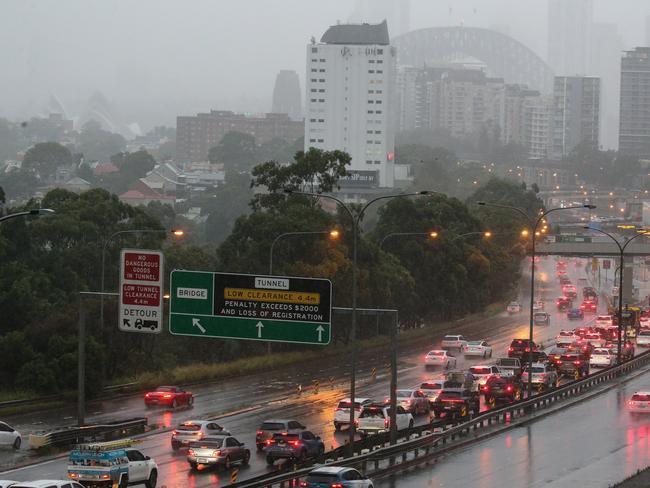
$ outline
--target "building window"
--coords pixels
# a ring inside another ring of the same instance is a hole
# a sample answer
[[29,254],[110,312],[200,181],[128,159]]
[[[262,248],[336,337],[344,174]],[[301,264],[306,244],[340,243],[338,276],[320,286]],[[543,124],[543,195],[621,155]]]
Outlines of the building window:
[[366,144],[371,144],[374,142],[372,140],[368,140],[367,139]]
[[320,99],[317,101],[321,102],[325,102],[325,99]]
[[367,130],[367,134],[371,134],[374,132],[371,130]]
[[319,144],[320,143],[323,143],[324,141],[324,139],[318,139]]
[[383,132],[380,130],[375,130],[374,133],[376,134],[380,134]]
[[377,49],[377,54],[379,55],[383,55],[383,49]]
[[316,73],[318,70],[314,68],[312,68],[311,71],[312,73]]
[[383,64],[383,60],[379,59],[375,62],[377,62],[377,64]]
[[312,139],[314,138],[310,139],[309,138],[309,142],[316,142],[316,139]]
[[310,118],[310,122],[312,122],[312,123],[317,121],[315,120],[317,119],[312,118],[311,120]]
[[374,90],[368,90],[368,94],[374,94]]
[[369,63],[374,63],[376,62],[372,59],[368,60]]
[[318,119],[318,122],[322,123],[325,122],[324,119]]
[[374,162],[371,160],[366,160],[366,164],[371,164]]
[[313,93],[317,92],[317,89],[311,89],[310,91]]
[[375,160],[374,163],[378,165],[379,164],[381,164],[381,161],[377,160]]
[[382,112],[381,110],[378,110],[374,113],[379,114],[383,113]]
[[317,79],[313,78],[315,79],[310,79],[311,82],[317,82]]
[[326,62],[326,59],[322,58],[321,57],[320,62]]
[[372,100],[368,100],[368,102],[366,103],[370,104],[374,104],[374,101]]
[[383,74],[383,70],[377,70],[376,73],[379,74]]
[[314,62],[318,62],[318,60],[316,59],[311,59],[311,62],[316,63]]
[[319,72],[323,73],[327,71],[326,70],[322,68],[323,69],[319,69]]
[[368,73],[371,74],[375,73],[375,71],[373,70],[368,70]]
[[319,79],[319,82],[324,82],[327,80],[323,79]]
[[368,110],[367,112],[368,114],[372,114],[375,112],[372,110]]
[[312,53],[316,53],[318,52],[318,48],[314,47],[312,47],[311,50]]
[[376,140],[375,139],[374,144],[381,144],[381,141],[380,140]]
[[376,100],[375,103],[378,104],[382,104],[382,101],[380,100]]
[[377,94],[381,94],[384,92],[381,90],[376,90],[375,93]]
[[320,89],[318,90],[320,93],[324,93],[325,91],[325,89]]

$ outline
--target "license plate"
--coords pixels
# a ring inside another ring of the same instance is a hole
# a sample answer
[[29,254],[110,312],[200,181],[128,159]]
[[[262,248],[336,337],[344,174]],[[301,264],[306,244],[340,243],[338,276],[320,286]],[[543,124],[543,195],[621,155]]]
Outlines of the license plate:
[[208,459],[206,458],[198,458],[197,461],[199,464],[203,464],[208,463]]

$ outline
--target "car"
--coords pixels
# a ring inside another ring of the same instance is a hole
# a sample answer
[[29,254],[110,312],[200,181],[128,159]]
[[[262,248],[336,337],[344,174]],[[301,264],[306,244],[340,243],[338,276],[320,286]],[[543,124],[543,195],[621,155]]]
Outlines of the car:
[[130,447],[134,441],[127,439],[115,441],[91,443],[77,445],[69,454],[67,471],[69,479],[88,487],[97,486],[97,480],[105,481],[105,486],[118,486],[123,487],[130,485],[144,484],[147,488],[156,488],[158,473],[158,467],[155,461],[138,450]]
[[559,277],[559,281],[561,286],[568,285],[566,284],[571,284],[571,282],[570,278],[566,275],[563,275]]
[[20,449],[22,442],[22,438],[20,432],[19,432],[11,426],[5,422],[0,421],[0,445],[5,445],[13,447],[15,449]]
[[567,351],[572,352],[576,351],[586,355],[587,359],[588,359],[591,353],[595,347],[591,343],[587,341],[583,338],[567,346]]
[[590,286],[584,286],[582,289],[582,294],[583,298],[587,298],[585,297],[592,295],[597,295],[597,293],[594,287]]
[[425,395],[429,401],[430,405],[434,401],[435,401],[440,392],[443,389],[446,382],[443,378],[439,379],[432,379],[421,383],[419,388]]
[[[357,422],[357,432],[363,436],[383,432],[388,432],[390,429],[390,408],[388,405],[372,404],[364,407]],[[396,424],[397,430],[412,428],[414,424],[413,416],[404,409],[401,405],[397,405],[396,410]]]
[[486,403],[491,404],[495,403],[498,401],[506,401],[511,402],[520,400],[523,395],[523,386],[521,382],[517,377],[509,375],[510,376],[491,376],[484,385],[480,388],[480,392],[484,395]]
[[650,347],[650,330],[640,330],[636,338],[636,345],[640,347]]
[[580,306],[580,309],[584,311],[586,313],[596,313],[597,311],[597,305],[595,302],[589,301],[583,301]]
[[522,371],[522,361],[518,358],[513,357],[511,358],[496,358],[495,364],[499,369],[501,371],[501,375],[505,375],[510,374],[519,377]]
[[628,410],[632,413],[643,413],[650,412],[650,391],[636,391],[627,403]]
[[563,297],[558,297],[556,300],[556,306],[559,311],[565,311],[570,308],[571,308],[573,303],[571,299],[567,297],[561,296]]
[[[336,431],[341,430],[342,426],[349,426],[350,422],[350,410],[351,402],[350,398],[345,398],[340,400],[335,410],[334,419],[334,426]],[[355,408],[354,418],[357,419],[361,411],[364,406],[373,403],[371,398],[355,398]]]
[[537,346],[534,341],[530,341],[529,339],[513,339],[507,351],[508,353],[508,357],[513,357],[521,359],[524,354],[528,352],[532,349],[533,351],[537,350]]
[[231,434],[215,421],[207,420],[190,420],[180,424],[172,431],[171,442],[171,446],[173,450],[177,450],[183,447],[188,447],[192,441],[200,440],[205,437],[223,434]]
[[555,341],[557,346],[568,345],[580,339],[580,336],[576,335],[573,331],[561,330],[559,334],[555,337]]
[[567,352],[567,347],[563,347],[557,346],[550,349],[547,355],[548,355],[549,363],[553,365],[557,364],[557,361],[561,359],[561,356]]
[[550,325],[550,315],[548,312],[538,311],[539,312],[534,312],[533,317],[533,321],[535,325],[542,325],[546,326]]
[[428,352],[425,356],[424,360],[425,364],[425,369],[430,369],[439,366],[445,369],[455,368],[457,363],[457,359],[450,353],[446,350],[433,350]]
[[[623,346],[621,356],[622,361],[626,361],[632,359],[634,356],[634,346],[631,342],[627,341]],[[618,355],[618,342],[614,342],[610,344],[606,344],[606,346],[612,353],[616,358]]]
[[605,328],[613,326],[613,317],[610,315],[599,315],[595,318],[594,323],[594,325],[598,327],[605,327]]
[[560,278],[564,276],[567,276],[567,271],[564,269],[557,269],[556,271],[556,275],[559,279]]
[[236,464],[245,465],[249,463],[251,453],[249,449],[245,448],[245,444],[230,435],[218,435],[208,436],[200,440],[195,440],[190,443],[187,455],[187,462],[192,470],[196,470],[203,466],[223,466],[227,471]]
[[573,299],[577,297],[577,295],[576,286],[571,284],[567,284],[562,286],[562,289],[563,295],[569,298]]
[[18,488],[85,488],[82,484],[69,480],[55,480],[43,479],[45,480],[40,480],[25,482],[14,482],[14,484],[8,485],[10,484],[4,485],[0,481],[0,487],[5,488],[5,487]]
[[470,373],[474,376],[475,386],[476,384],[476,390],[479,390],[481,386],[485,384],[488,378],[492,375],[496,375],[503,374],[503,370],[498,367],[494,365],[477,365],[469,368]]
[[545,306],[543,301],[541,300],[535,300],[533,303],[533,311],[543,311]]
[[596,332],[591,332],[584,336],[583,340],[586,341],[596,348],[602,348],[607,341],[600,333]]
[[574,333],[580,337],[581,338],[585,337],[584,336],[592,331],[591,327],[579,327],[574,329]]
[[[12,487],[17,484],[20,484],[20,482],[13,480],[0,480],[0,488],[7,488]],[[83,486],[82,485],[75,484],[74,488],[78,488]],[[66,483],[71,483],[68,481],[66,481]]]
[[[415,416],[415,415],[429,413],[430,409],[429,399],[423,391],[418,389],[398,389],[396,393],[397,404],[402,406],[405,410]],[[383,402],[386,404],[390,403],[390,397],[386,397]]]
[[589,361],[589,365],[592,367],[608,367],[615,363],[615,356],[611,353],[610,349],[604,348],[597,348],[592,351]]
[[145,405],[148,409],[153,406],[163,405],[173,408],[182,405],[192,406],[194,401],[193,394],[177,386],[159,386],[154,391],[146,392],[144,398]]
[[333,487],[346,488],[373,488],[373,482],[355,469],[349,467],[327,466],[323,466],[312,470],[307,475],[304,481],[299,482],[299,487],[312,488],[329,488]]
[[266,457],[266,461],[268,465],[273,465],[276,460],[281,459],[288,459],[302,462],[309,458],[321,456],[325,450],[324,443],[320,437],[307,430],[294,433],[275,433],[271,439],[267,440],[265,449]]
[[566,316],[568,320],[580,320],[584,319],[584,313],[583,309],[579,308],[572,308],[568,310],[567,309]]
[[466,344],[466,341],[463,335],[445,335],[442,340],[441,349],[447,350],[451,349],[455,349],[461,351]]
[[441,372],[440,377],[445,380],[445,388],[464,388],[469,390],[474,389],[474,379],[472,374],[469,371],[454,370],[450,371]]
[[477,341],[468,341],[466,345],[463,349],[463,354],[466,356],[479,356],[485,359],[485,358],[492,357],[492,348],[487,341],[483,340],[479,340]]
[[555,366],[559,376],[568,376],[574,379],[579,379],[589,374],[589,357],[579,351],[568,351],[561,355],[560,359],[555,361]]
[[272,438],[275,433],[284,432],[296,433],[306,429],[306,427],[296,420],[274,419],[269,420],[265,420],[256,432],[256,446],[259,451],[263,450],[266,445],[266,441]]
[[650,316],[643,316],[639,318],[639,326],[642,328],[646,328],[646,329],[650,328]]
[[432,410],[436,418],[440,418],[444,414],[445,417],[464,417],[471,414],[475,415],[480,412],[480,400],[478,392],[473,391],[461,388],[454,388],[452,389],[443,389],[436,400],[432,405]]
[[522,384],[527,384],[529,371],[532,372],[531,383],[538,388],[549,389],[556,387],[558,382],[558,374],[553,365],[545,363],[533,363],[529,366],[527,364],[522,373],[521,380]]
[[522,309],[521,303],[514,301],[508,304],[506,308],[507,313],[512,314],[520,313]]

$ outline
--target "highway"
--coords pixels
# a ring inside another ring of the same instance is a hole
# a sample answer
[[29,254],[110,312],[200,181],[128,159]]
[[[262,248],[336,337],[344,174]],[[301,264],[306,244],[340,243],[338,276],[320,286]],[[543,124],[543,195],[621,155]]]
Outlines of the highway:
[[[93,408],[94,413],[89,419],[94,422],[110,419],[145,415],[162,428],[171,427],[185,420],[203,418],[224,412],[242,411],[222,418],[219,422],[252,450],[251,465],[240,470],[240,479],[269,472],[276,468],[267,466],[263,454],[256,451],[254,441],[255,432],[264,419],[286,418],[299,420],[323,439],[327,448],[340,446],[347,437],[347,431],[335,433],[332,422],[336,403],[348,393],[348,365],[343,363],[305,368],[277,380],[277,372],[205,386],[194,390],[197,395],[193,409],[165,410],[145,410],[141,396],[103,402]],[[175,453],[170,448],[170,432],[160,432],[146,437],[137,447],[157,461],[159,468],[159,484],[169,487],[184,487],[223,486],[230,483],[230,475],[222,471],[208,470],[196,473],[190,471],[183,451]],[[494,348],[494,357],[503,356],[513,337],[528,337],[527,312],[514,316],[508,316],[504,313],[495,318],[487,319],[474,334],[462,330],[469,339],[488,339]],[[0,474],[0,478],[23,480],[62,478],[66,473],[66,460],[61,458],[23,468],[9,469],[18,462],[28,460],[31,452],[23,448],[17,453],[0,451],[0,462],[6,471]],[[568,322],[564,313],[555,312],[554,299],[561,294],[554,272],[554,261],[550,258],[540,262],[539,289],[545,289],[546,308],[552,315],[550,327],[536,327],[535,340],[539,342],[550,340],[563,328],[574,328],[579,322]],[[361,369],[358,395],[371,397],[381,401],[388,393],[388,372],[383,370],[388,358],[362,355],[359,364]],[[398,387],[406,388],[418,385],[436,373],[423,370],[423,355],[440,343],[432,340],[431,344],[401,351],[398,367]],[[334,389],[327,385],[316,395],[306,392],[299,398],[295,392],[297,384],[309,385],[314,375],[322,379],[335,376]],[[50,415],[28,416],[14,423],[24,430],[42,428],[37,422],[49,423],[57,416],[70,412],[54,412]],[[584,262],[578,260],[568,268],[573,282],[584,273]],[[469,365],[490,362],[480,359],[467,360],[459,356],[458,369],[466,369]],[[370,380],[370,369],[376,366],[379,372],[376,382]],[[421,416],[415,420],[419,424],[428,422],[428,416]]]

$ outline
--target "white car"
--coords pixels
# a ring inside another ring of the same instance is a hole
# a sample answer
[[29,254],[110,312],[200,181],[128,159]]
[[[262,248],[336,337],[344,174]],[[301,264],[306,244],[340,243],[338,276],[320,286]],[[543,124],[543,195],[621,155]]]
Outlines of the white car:
[[444,335],[441,345],[441,349],[445,349],[446,350],[451,349],[455,349],[461,351],[467,342],[463,335]]
[[644,391],[640,391],[634,393],[631,398],[628,402],[628,410],[633,413],[641,413],[650,412],[650,392]]
[[354,469],[349,467],[327,466],[323,466],[314,469],[308,473],[304,482],[300,482],[300,486],[315,487],[328,486],[358,488],[373,488],[373,481]]
[[613,317],[610,315],[600,315],[595,318],[594,325],[597,327],[609,327],[613,326]]
[[612,365],[615,361],[615,357],[608,348],[597,348],[592,351],[589,362],[590,367],[608,367]]
[[439,366],[445,369],[454,368],[456,367],[457,359],[446,350],[433,350],[428,352],[424,359],[425,361],[425,367],[426,369],[434,367]]
[[0,480],[0,488],[8,488],[14,485],[19,483],[18,481],[10,480]]
[[205,437],[208,436],[224,434],[228,434],[230,433],[215,421],[207,420],[191,420],[182,423],[179,425],[172,431],[171,444],[173,450],[177,450],[183,447],[188,447],[190,442],[200,440]]
[[420,384],[420,389],[427,397],[430,403],[435,402],[440,392],[443,388],[445,379],[436,379],[428,380]]
[[22,442],[22,438],[20,433],[8,424],[4,422],[0,422],[0,445],[5,445],[13,447],[15,449],[19,449]]
[[[10,485],[6,485],[12,488],[85,488],[81,484],[74,481],[66,480],[35,480],[37,481],[21,482],[15,482],[15,484]],[[0,485],[4,487],[5,485]]]
[[[343,398],[338,404],[335,410],[334,419],[334,426],[337,431],[341,429],[342,426],[349,426],[350,422],[350,410],[351,402],[350,398]],[[355,400],[355,411],[354,416],[355,420],[358,419],[363,407],[372,403],[370,398],[357,398]]]
[[540,300],[536,300],[533,304],[533,311],[543,311],[544,309],[544,302]]
[[584,340],[589,343],[596,348],[602,348],[606,344],[607,340],[598,333],[589,333],[584,336]]
[[474,381],[475,391],[478,391],[479,387],[486,384],[488,378],[492,375],[497,375],[501,374],[501,370],[495,365],[477,365],[469,368],[469,372],[473,375]]
[[640,347],[650,347],[650,330],[640,330],[636,338],[636,345]]
[[[363,408],[358,420],[357,430],[361,435],[365,435],[389,431],[390,427],[390,411],[389,406],[372,404]],[[396,428],[400,430],[413,427],[414,423],[413,415],[405,411],[401,405],[397,405],[396,410]]]
[[466,356],[480,356],[484,358],[492,357],[492,347],[485,341],[478,340],[480,341],[468,341],[463,350],[463,354]]
[[516,302],[510,302],[507,306],[507,313],[511,314],[520,313],[522,309],[522,307],[520,303]]
[[576,334],[572,331],[561,330],[559,334],[555,338],[556,345],[559,347],[565,345],[569,345],[581,339],[580,336]]

